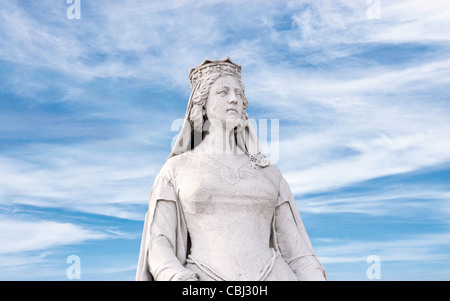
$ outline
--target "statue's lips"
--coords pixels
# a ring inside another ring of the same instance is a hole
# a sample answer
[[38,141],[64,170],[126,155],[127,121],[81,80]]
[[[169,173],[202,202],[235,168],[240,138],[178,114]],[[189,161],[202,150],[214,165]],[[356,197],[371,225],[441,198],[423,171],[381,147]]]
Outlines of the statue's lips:
[[237,110],[233,108],[229,108],[228,110],[227,108],[227,112],[232,112],[237,113]]

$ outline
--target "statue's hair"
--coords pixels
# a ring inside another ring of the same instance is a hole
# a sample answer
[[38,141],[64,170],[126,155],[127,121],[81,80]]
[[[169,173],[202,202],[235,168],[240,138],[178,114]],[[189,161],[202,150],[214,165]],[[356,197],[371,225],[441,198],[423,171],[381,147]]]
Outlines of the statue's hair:
[[[189,118],[193,125],[194,131],[202,132],[203,128],[203,122],[207,119],[205,107],[207,99],[209,95],[210,89],[213,84],[220,76],[224,76],[229,74],[212,73],[205,77],[202,81],[199,86],[194,93],[192,97],[192,102],[193,104]],[[246,113],[246,109],[248,106],[248,100],[245,95],[244,86],[241,80],[237,78],[243,92],[243,108],[242,119],[246,121],[248,118],[248,114]]]

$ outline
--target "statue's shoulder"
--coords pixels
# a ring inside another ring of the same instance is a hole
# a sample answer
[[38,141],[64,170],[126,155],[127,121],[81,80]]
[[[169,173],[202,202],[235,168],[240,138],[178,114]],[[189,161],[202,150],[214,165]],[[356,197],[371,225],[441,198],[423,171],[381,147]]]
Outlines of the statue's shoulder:
[[270,169],[269,170],[278,174],[278,173],[281,174],[281,172],[279,168],[275,163],[272,163],[270,164],[266,167]]
[[267,174],[271,175],[271,176],[275,182],[279,182],[283,177],[283,176],[279,168],[275,163],[271,163],[271,164],[264,168],[267,173]]
[[190,152],[186,152],[178,155],[173,156],[167,159],[162,169],[170,171],[171,170],[175,170],[186,167],[192,160],[192,155]]

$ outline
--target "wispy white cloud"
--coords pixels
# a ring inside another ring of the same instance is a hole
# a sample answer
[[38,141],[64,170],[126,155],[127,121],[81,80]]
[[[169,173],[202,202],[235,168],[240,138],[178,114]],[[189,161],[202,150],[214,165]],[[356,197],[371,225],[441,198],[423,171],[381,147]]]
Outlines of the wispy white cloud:
[[369,241],[333,242],[328,244],[324,243],[317,247],[317,253],[324,264],[358,262],[365,262],[368,256],[372,255],[376,255],[380,257],[381,261],[385,262],[390,261],[446,261],[450,256],[448,252],[450,247],[450,233],[443,233],[434,233],[415,235],[410,235],[401,239]]
[[[9,255],[10,254],[0,256],[0,269],[11,268],[21,266],[34,264],[43,262],[47,254],[48,253],[44,252],[43,253],[36,255],[29,256]],[[8,242],[3,242],[6,243]]]
[[[364,139],[345,146],[356,151],[356,154],[328,160],[322,157],[318,159],[316,154],[310,157],[318,160],[311,166],[301,167],[296,170],[285,171],[285,176],[295,194],[300,194],[323,191],[348,185],[357,182],[379,177],[409,172],[422,168],[450,161],[450,156],[444,150],[450,147],[449,140],[441,139],[447,135],[445,128],[434,133],[404,135],[396,137],[388,137],[384,135],[380,137]],[[340,145],[329,146],[331,152]],[[309,156],[305,154],[301,159],[308,160]],[[322,148],[318,153],[327,155]],[[314,144],[320,149],[320,143]],[[310,153],[314,153],[314,149],[309,149]]]
[[[25,12],[22,7],[12,1],[8,1],[2,6],[1,33],[3,37],[1,45],[0,58],[33,68],[50,69],[78,79],[91,80],[97,78],[131,78],[154,84],[158,82],[188,86],[186,81],[188,69],[199,61],[202,56],[218,54],[214,47],[226,38],[218,18],[208,11],[214,2],[197,2],[195,6],[187,2],[173,1],[162,2],[132,1],[111,2],[107,1],[86,4],[84,18],[74,23],[65,18],[65,6],[61,4],[55,5],[49,2],[34,6],[35,14]],[[101,23],[101,33],[97,32]],[[44,19],[52,21],[47,23]]]
[[[105,226],[58,221],[33,217],[33,212],[27,211],[9,215],[0,214],[0,226],[2,230],[0,234],[0,279],[7,280],[65,279],[67,266],[65,260],[66,256],[73,254],[74,250],[80,250],[80,244],[91,243],[114,239],[123,240],[130,240],[137,239],[140,235],[117,230],[115,226]],[[134,274],[130,263],[127,268],[112,268],[104,263],[97,268],[92,268],[83,261],[83,278],[89,278],[89,274],[115,274],[128,271],[128,274]],[[103,254],[109,254],[111,250],[104,250]],[[136,261],[136,257],[131,257],[131,261]],[[60,257],[65,258],[62,262]]]
[[444,0],[433,1],[431,4],[426,1],[415,0],[413,1],[382,1],[381,10],[381,17],[386,20],[386,24],[382,30],[377,31],[373,31],[368,36],[368,41],[385,42],[392,42],[396,43],[405,42],[444,42],[449,40],[449,36],[446,31],[441,29],[450,27],[450,9],[447,2]]
[[372,193],[360,193],[348,196],[324,195],[313,197],[300,197],[297,202],[301,212],[317,214],[331,214],[352,213],[363,214],[367,216],[389,216],[397,218],[406,218],[413,217],[418,219],[438,222],[444,222],[448,220],[450,211],[449,206],[450,194],[447,187],[420,187],[410,187],[403,184],[395,188],[378,187],[376,191]]
[[72,244],[77,244],[87,240],[99,239],[103,239],[107,237],[104,233],[87,229],[70,223],[65,223],[46,221],[30,221],[15,219],[2,215],[1,217],[0,226],[2,230],[0,234],[0,239],[1,243],[0,250],[0,254],[7,254],[47,249]]
[[162,165],[153,162],[151,156],[147,154],[128,156],[119,155],[115,152],[104,152],[103,148],[97,149],[92,144],[88,147],[83,147],[79,145],[74,149],[70,146],[65,146],[35,145],[41,151],[29,153],[26,162],[20,158],[15,158],[0,156],[0,165],[2,170],[0,196],[3,204],[25,204],[39,206],[69,209],[84,212],[94,213],[139,220],[143,218],[143,213],[136,208],[145,208],[154,176],[158,173]]
[[[426,1],[416,0],[414,1],[376,1],[369,3],[362,1],[292,1],[288,2],[290,21],[288,28],[283,30],[277,30],[276,13],[265,17],[265,24],[270,33],[269,38],[277,42],[283,41],[293,51],[317,49],[326,54],[323,59],[342,57],[360,50],[349,45],[364,43],[385,43],[444,42],[449,40],[448,34],[441,28],[448,28],[449,24],[450,9],[445,1],[435,1],[430,5]],[[339,44],[350,46],[343,49],[331,49]],[[370,13],[371,8],[375,8],[377,15]]]

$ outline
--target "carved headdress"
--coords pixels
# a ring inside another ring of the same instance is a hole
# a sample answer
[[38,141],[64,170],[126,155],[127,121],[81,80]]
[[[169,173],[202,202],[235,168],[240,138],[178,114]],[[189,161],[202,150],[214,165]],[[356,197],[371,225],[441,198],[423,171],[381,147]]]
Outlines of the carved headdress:
[[[184,122],[177,139],[173,147],[169,158],[193,149],[203,140],[203,134],[194,125],[192,118],[192,113],[194,105],[194,99],[198,93],[204,93],[215,80],[219,77],[229,75],[237,78],[241,83],[241,66],[235,64],[229,57],[221,60],[212,60],[206,59],[198,66],[189,70],[189,78],[192,91],[189,99]],[[244,110],[244,115],[242,119],[243,124],[241,128],[235,132],[235,136],[238,147],[248,155],[253,163],[260,167],[265,167],[270,163],[261,152],[261,147],[259,143],[257,135],[250,122],[248,122],[248,117]],[[248,102],[244,95],[244,108],[248,106]]]
[[195,68],[191,68],[189,73],[189,77],[191,85],[191,89],[194,89],[195,85],[201,82],[204,77],[212,73],[219,73],[223,75],[229,75],[236,76],[240,81],[241,77],[241,66],[238,65],[232,62],[230,58],[226,57],[225,59],[214,61],[207,59],[203,61],[200,65]]

